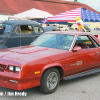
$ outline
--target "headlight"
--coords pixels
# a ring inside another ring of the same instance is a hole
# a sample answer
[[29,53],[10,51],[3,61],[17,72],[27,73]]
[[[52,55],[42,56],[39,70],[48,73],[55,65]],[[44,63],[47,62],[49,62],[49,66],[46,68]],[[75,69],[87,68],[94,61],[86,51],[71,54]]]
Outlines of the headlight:
[[9,69],[9,71],[14,71],[19,72],[21,68],[22,67],[15,66],[11,66],[10,64]]
[[21,68],[19,67],[15,67],[15,71],[19,72]]
[[9,69],[10,71],[14,71],[14,67],[16,66],[9,66]]

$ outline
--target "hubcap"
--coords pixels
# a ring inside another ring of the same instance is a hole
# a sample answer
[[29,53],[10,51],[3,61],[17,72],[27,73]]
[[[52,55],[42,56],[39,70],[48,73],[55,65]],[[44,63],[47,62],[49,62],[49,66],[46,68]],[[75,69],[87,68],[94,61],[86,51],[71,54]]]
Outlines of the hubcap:
[[58,76],[56,72],[52,72],[48,75],[47,80],[47,88],[51,90],[55,88],[57,84],[58,80]]

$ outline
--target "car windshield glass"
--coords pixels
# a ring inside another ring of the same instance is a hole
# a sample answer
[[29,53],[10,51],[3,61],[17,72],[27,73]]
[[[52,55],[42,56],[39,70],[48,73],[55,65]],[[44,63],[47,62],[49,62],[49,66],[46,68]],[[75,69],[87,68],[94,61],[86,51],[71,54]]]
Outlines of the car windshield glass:
[[47,34],[45,33],[43,34],[34,41],[31,43],[31,45],[38,46],[46,47],[60,49],[69,50],[73,41],[75,36],[74,35],[66,34]]
[[8,24],[2,24],[2,26],[1,26],[4,31],[4,33],[10,33],[12,28],[12,26]]

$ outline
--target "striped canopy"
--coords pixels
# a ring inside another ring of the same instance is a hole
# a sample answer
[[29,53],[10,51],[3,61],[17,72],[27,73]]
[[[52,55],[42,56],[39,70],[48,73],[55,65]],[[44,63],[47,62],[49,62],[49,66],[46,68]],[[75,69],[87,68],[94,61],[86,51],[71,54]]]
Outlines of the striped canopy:
[[100,14],[94,12],[86,9],[84,8],[79,8],[69,11],[67,11],[63,13],[58,14],[52,17],[48,17],[47,21],[52,22],[76,22],[76,17],[79,16],[83,21],[84,22],[100,22]]

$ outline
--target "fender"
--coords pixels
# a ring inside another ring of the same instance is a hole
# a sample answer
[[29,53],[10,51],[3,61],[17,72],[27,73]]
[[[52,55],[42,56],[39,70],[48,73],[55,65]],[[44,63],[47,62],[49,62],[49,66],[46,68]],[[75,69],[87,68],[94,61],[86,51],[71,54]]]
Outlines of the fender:
[[51,68],[57,66],[61,67],[64,72],[63,66],[59,63],[51,63],[53,64],[49,64],[43,67],[41,71],[41,74],[43,74],[43,72],[49,68]]

